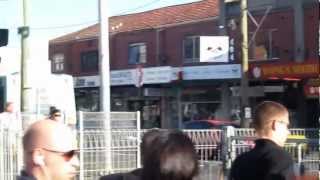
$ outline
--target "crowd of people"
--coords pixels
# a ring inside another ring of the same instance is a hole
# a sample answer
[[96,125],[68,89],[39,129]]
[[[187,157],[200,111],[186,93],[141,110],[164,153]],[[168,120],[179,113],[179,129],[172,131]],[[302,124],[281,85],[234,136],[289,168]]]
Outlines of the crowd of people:
[[[277,102],[267,101],[257,106],[254,115],[253,124],[258,138],[255,142],[255,146],[252,150],[237,157],[232,166],[229,178],[231,180],[290,180],[295,178],[294,165],[293,161],[290,155],[282,149],[289,133],[289,114],[287,108]],[[67,126],[59,122],[50,118],[43,120],[37,121],[26,130],[23,138],[24,160],[24,169],[17,180],[65,180],[74,178],[78,172],[79,164],[79,160],[77,155],[79,151],[74,137],[72,132]],[[199,173],[198,157],[191,139],[180,130],[153,129],[144,134],[141,145],[142,168],[134,170],[130,172],[106,175],[101,177],[100,180],[192,180]],[[52,116],[61,114],[61,111],[52,111]]]

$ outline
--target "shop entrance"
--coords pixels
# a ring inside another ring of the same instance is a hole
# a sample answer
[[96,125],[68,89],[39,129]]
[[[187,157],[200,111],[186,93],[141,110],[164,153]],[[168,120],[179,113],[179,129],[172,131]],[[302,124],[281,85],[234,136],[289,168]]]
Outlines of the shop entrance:
[[129,101],[128,102],[128,110],[131,111],[140,111],[141,113],[141,123],[142,129],[155,128],[159,128],[161,127],[161,123],[160,100],[131,100]]

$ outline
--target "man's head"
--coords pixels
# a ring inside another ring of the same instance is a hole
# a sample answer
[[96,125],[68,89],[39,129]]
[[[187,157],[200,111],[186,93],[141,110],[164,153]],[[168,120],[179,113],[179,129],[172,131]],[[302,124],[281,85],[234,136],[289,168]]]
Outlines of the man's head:
[[50,179],[55,180],[63,180],[72,179],[76,174],[79,163],[78,157],[76,156],[77,152],[74,141],[73,135],[70,129],[64,125],[55,121],[47,120],[41,120],[31,125],[24,135],[23,140],[24,155],[25,165],[25,169],[28,174],[36,177],[37,179],[42,180]]
[[289,134],[288,125],[289,127],[289,114],[287,108],[280,104],[276,102],[270,101],[265,101],[261,103],[257,106],[257,107],[254,114],[253,124],[255,128],[258,135],[263,138],[267,138],[272,140],[276,143],[281,146],[283,146]]
[[61,111],[58,109],[52,109],[50,113],[50,119],[56,121],[61,122],[62,120],[61,116],[62,117]]

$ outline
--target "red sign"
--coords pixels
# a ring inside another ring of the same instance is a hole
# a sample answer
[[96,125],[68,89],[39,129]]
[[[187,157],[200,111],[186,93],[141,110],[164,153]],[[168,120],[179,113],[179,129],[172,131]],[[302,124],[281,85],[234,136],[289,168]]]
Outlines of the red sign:
[[272,62],[274,63],[262,64],[254,64],[250,66],[251,71],[250,72],[252,76],[252,77],[261,79],[276,78],[303,78],[314,77],[318,77],[318,76],[320,72],[320,67],[319,62],[315,62],[293,63],[278,63]]
[[319,97],[320,95],[320,78],[317,78],[313,79],[309,79],[304,87],[304,90],[306,97]]
[[305,86],[304,87],[304,91],[306,96],[309,97],[318,97],[320,94],[320,86],[311,86],[307,85]]

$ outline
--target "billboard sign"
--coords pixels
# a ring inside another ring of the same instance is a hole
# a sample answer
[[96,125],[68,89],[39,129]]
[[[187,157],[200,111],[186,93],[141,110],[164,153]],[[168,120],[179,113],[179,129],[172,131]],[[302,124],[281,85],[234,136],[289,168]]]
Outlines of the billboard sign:
[[200,62],[228,62],[229,60],[229,37],[227,36],[200,36]]

